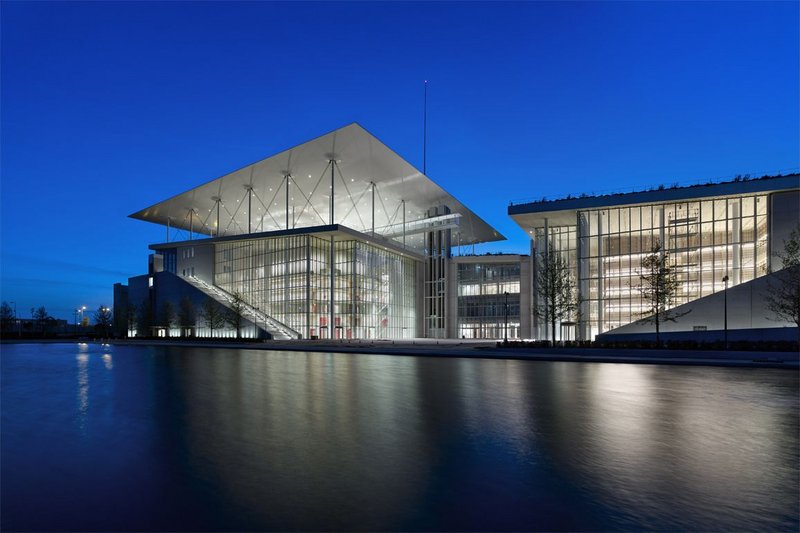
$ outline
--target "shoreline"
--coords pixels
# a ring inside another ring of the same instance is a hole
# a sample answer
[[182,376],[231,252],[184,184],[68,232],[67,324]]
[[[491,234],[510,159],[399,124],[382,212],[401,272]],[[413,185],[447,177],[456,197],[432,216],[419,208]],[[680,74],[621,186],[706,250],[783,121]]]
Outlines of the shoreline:
[[112,339],[83,341],[71,339],[9,340],[3,340],[1,344],[19,344],[84,343],[129,346],[164,346],[168,347],[246,349],[258,350],[429,357],[462,358],[562,362],[579,362],[629,364],[650,364],[700,366],[721,366],[726,367],[800,369],[800,354],[792,352],[644,349],[572,348],[505,348],[496,346],[496,342],[453,340],[383,341],[379,340],[338,342],[322,341],[292,341],[236,342],[191,340]]

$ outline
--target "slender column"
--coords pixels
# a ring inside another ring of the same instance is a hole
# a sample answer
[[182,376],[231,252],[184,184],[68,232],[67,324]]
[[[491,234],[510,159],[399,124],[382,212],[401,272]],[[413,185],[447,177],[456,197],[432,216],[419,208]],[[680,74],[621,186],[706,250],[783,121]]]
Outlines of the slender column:
[[251,228],[252,206],[252,187],[248,186],[248,234],[252,233],[251,232]]
[[335,287],[335,252],[334,237],[332,234],[330,237],[330,284],[329,307],[329,338],[334,340],[334,329],[335,313],[334,309]]
[[731,221],[732,229],[732,285],[739,285],[741,278],[741,230],[740,199],[733,200]]
[[194,212],[193,209],[189,209],[190,227],[190,239],[188,240],[193,240],[193,216]]
[[333,225],[335,220],[334,215],[334,209],[335,187],[335,167],[336,163],[335,159],[330,159],[331,171],[331,175],[330,198],[330,225]]
[[305,248],[306,250],[306,291],[305,295],[306,317],[306,339],[310,338],[311,332],[311,320],[310,316],[311,300],[311,290],[310,286],[311,282],[310,278],[311,266],[311,253],[310,238],[307,234],[305,238],[306,244]]
[[167,237],[166,242],[170,242],[170,217],[167,217]]
[[598,212],[597,221],[598,226],[597,233],[597,255],[598,277],[597,281],[598,287],[598,328],[597,333],[603,333],[604,306],[605,302],[603,282],[604,273],[603,270],[603,259],[605,251],[603,249],[603,235],[604,227],[602,213],[602,212]]
[[219,237],[220,227],[220,205],[221,199],[217,197],[216,202],[216,227],[215,236]]
[[[549,228],[549,223],[547,218],[545,218],[544,223],[544,260],[543,264],[545,276],[551,280],[552,280],[552,275],[547,271],[549,267],[549,247],[550,243]],[[549,325],[549,320],[545,319],[544,330],[545,328],[545,339],[550,334]],[[545,311],[544,316],[548,317],[548,305],[549,303],[547,295],[544,296],[544,303]],[[551,338],[551,342],[555,343],[555,338]],[[547,286],[548,293],[552,290]]]
[[401,208],[403,212],[402,215],[403,233],[403,237],[402,241],[404,249],[406,246],[406,220],[405,199],[401,200]]
[[289,186],[291,175],[288,171],[284,172],[286,182],[285,187],[285,218],[286,230],[290,229],[289,224],[289,207],[290,195]]
[[371,186],[372,206],[371,205],[372,227],[372,234],[374,237],[375,231],[375,184],[374,182],[370,182]]

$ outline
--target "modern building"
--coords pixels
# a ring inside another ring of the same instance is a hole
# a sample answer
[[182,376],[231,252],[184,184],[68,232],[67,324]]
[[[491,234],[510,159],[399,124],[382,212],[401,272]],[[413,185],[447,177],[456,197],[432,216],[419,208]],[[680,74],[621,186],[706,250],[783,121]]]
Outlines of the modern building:
[[664,188],[632,193],[573,197],[550,201],[544,200],[508,206],[508,214],[531,238],[530,250],[533,258],[531,307],[523,311],[532,317],[532,338],[549,339],[553,336],[541,318],[546,303],[540,289],[543,269],[549,253],[560,254],[574,282],[575,313],[561,322],[556,330],[556,339],[594,339],[599,335],[650,335],[654,328],[643,321],[648,306],[639,291],[642,260],[658,244],[677,273],[678,287],[672,305],[681,319],[664,325],[663,331],[676,335],[692,332],[693,338],[717,339],[728,316],[728,328],[749,339],[783,334],[790,340],[796,338],[796,326],[775,319],[766,307],[764,295],[769,288],[768,276],[784,267],[775,256],[792,230],[800,225],[800,175],[792,174],[693,186]]
[[[453,260],[452,250],[479,243],[502,240],[503,235],[359,125],[354,123],[218,178],[132,214],[132,218],[164,226],[165,242],[153,244],[148,275],[130,278],[128,285],[115,287],[115,314],[125,316],[129,335],[210,335],[214,322],[203,307],[213,300],[222,314],[237,306],[244,319],[240,332],[245,336],[350,339],[435,337],[498,335],[497,329],[463,323],[454,316],[462,302],[453,276],[466,262]],[[519,285],[495,283],[511,275],[499,267],[484,278],[476,279],[483,308],[466,303],[472,295],[464,294],[464,308],[476,313],[474,323],[481,323],[484,312],[498,320],[497,295],[490,297],[490,291],[513,292],[517,305],[511,318],[519,324]],[[231,328],[216,323],[214,335],[233,335]]]
[[[148,273],[115,286],[115,329],[133,335],[188,336],[255,336],[285,339],[404,339],[421,337],[479,339],[552,339],[552,324],[545,324],[547,305],[540,289],[550,253],[562,258],[573,284],[574,312],[556,321],[555,340],[650,336],[654,328],[646,323],[647,304],[638,289],[643,259],[659,244],[680,282],[671,305],[682,318],[661,327],[668,334],[715,340],[725,327],[747,339],[797,335],[770,314],[764,299],[772,274],[782,268],[774,255],[800,220],[800,175],[795,174],[629,193],[544,200],[510,206],[507,213],[531,238],[530,255],[462,255],[474,244],[503,240],[499,232],[355,122],[133,213],[130,217],[164,226],[166,240],[150,245]],[[222,318],[240,316],[239,326]]]

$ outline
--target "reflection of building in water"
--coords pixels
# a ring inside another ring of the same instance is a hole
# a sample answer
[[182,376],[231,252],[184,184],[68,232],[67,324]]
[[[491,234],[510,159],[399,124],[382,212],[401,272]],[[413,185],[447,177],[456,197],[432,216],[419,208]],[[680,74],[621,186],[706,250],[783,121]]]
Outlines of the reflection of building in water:
[[[677,321],[664,324],[661,332],[693,332],[696,338],[716,339],[723,328],[723,292],[730,291],[728,315],[730,330],[743,330],[741,337],[751,339],[759,335],[772,340],[783,333],[789,341],[796,333],[787,329],[792,325],[774,321],[763,300],[768,287],[762,278],[783,267],[774,256],[790,233],[800,222],[800,174],[642,192],[535,202],[509,206],[508,213],[531,237],[531,252],[534,259],[533,278],[539,276],[550,250],[562,256],[576,282],[575,296],[580,308],[563,332],[585,340],[609,332],[619,336],[652,332],[652,325],[635,324],[648,307],[636,287],[640,285],[641,260],[658,244],[669,254],[669,266],[677,273],[678,287],[672,306],[690,312]],[[533,313],[534,337],[549,338],[549,330]],[[544,299],[534,290],[532,302],[533,309],[544,309]],[[555,336],[562,338],[558,328]]]
[[[276,529],[342,529],[357,523],[370,530],[384,530],[399,522],[413,505],[425,473],[424,446],[417,428],[406,423],[422,412],[413,367],[415,358],[368,358],[286,352],[234,353],[229,357],[216,353],[214,357],[187,356],[172,368],[182,385],[187,429],[185,436],[191,467],[212,476],[222,491],[253,515],[253,523],[270,524]],[[325,486],[308,486],[311,482]]]

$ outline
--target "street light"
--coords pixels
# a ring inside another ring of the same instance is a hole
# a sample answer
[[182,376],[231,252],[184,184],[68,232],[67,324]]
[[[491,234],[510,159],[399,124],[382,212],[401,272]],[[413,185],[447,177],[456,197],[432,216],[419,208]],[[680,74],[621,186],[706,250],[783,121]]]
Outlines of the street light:
[[725,285],[724,290],[724,340],[725,350],[728,350],[728,331],[727,308],[727,295],[729,276],[725,275],[722,281],[723,281]]
[[509,293],[504,291],[505,301],[505,314],[504,312],[505,317],[504,338],[504,344],[507,345],[508,343],[508,301]]

